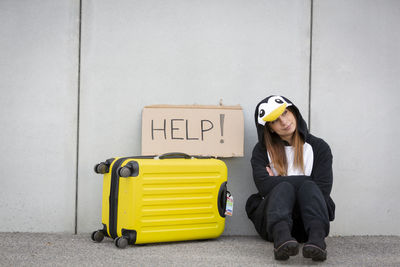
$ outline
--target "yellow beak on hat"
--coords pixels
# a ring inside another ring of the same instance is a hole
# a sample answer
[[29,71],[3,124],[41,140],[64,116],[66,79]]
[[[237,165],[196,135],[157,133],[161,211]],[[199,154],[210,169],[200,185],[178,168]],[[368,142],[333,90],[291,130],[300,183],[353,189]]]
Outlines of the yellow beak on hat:
[[279,118],[279,117],[285,110],[287,106],[287,103],[283,103],[283,104],[279,106],[268,114],[268,115],[261,119],[266,122],[270,122],[275,120]]
[[280,117],[283,113],[287,107],[292,106],[292,103],[288,103],[282,96],[270,96],[265,102],[261,102],[258,107],[258,118],[257,120],[258,124],[265,126],[266,122],[270,122],[274,121]]

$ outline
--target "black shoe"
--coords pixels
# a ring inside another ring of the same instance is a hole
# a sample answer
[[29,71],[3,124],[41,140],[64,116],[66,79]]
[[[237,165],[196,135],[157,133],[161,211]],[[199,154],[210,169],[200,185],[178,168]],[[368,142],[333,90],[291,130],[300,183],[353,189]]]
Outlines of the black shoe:
[[279,247],[275,248],[274,249],[274,255],[276,260],[285,260],[289,259],[290,256],[294,256],[298,254],[299,250],[299,245],[297,241],[293,240],[289,240],[280,245]]
[[302,254],[303,252],[303,257],[308,258],[310,258],[314,261],[325,261],[327,257],[327,251],[315,245],[311,244],[305,244],[303,247]]

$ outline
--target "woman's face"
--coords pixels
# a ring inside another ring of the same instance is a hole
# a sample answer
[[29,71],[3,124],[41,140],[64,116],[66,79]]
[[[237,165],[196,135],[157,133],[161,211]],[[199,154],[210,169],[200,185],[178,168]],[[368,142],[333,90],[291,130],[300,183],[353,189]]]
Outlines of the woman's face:
[[292,137],[297,127],[297,124],[296,119],[294,115],[290,110],[286,109],[276,120],[269,123],[269,126],[272,131],[278,134],[281,138],[282,139],[290,143],[291,143]]

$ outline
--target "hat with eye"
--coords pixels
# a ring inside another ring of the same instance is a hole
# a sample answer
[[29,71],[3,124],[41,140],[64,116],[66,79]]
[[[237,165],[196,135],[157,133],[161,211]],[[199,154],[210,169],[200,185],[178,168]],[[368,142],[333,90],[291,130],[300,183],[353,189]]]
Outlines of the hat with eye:
[[307,125],[295,104],[285,97],[277,95],[272,95],[267,97],[258,103],[255,109],[254,115],[255,123],[257,129],[257,133],[259,142],[264,143],[264,132],[266,123],[278,119],[280,115],[284,112],[286,108],[290,107],[290,109],[296,117],[297,123],[297,129],[304,139],[305,139],[308,133]]
[[282,96],[278,96],[275,95],[268,97],[261,102],[260,102],[256,111],[257,119],[258,124],[265,126],[266,122],[270,122],[276,120],[285,110],[288,106],[292,106],[293,105],[291,101],[286,98]]

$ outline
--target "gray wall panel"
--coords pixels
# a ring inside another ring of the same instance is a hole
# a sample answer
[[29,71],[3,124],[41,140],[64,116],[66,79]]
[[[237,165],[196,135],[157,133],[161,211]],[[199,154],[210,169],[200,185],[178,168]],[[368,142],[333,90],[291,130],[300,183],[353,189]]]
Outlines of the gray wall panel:
[[0,171],[1,184],[0,189],[0,231],[67,232],[74,232],[75,202],[76,143],[77,77],[78,20],[79,8],[76,1],[0,1],[0,88],[1,92],[0,103],[1,110],[0,117],[0,160],[2,164]]
[[400,130],[397,115],[400,111],[399,97],[400,55],[398,51],[400,44],[400,1],[359,1],[315,1],[314,14],[312,101],[311,129],[330,143],[334,154],[334,169],[335,179],[333,195],[337,205],[337,218],[332,227],[332,233],[344,235],[375,234],[400,234],[398,223],[400,219],[400,212],[398,208],[400,197],[397,191],[400,186],[397,171],[400,155],[398,150]]

